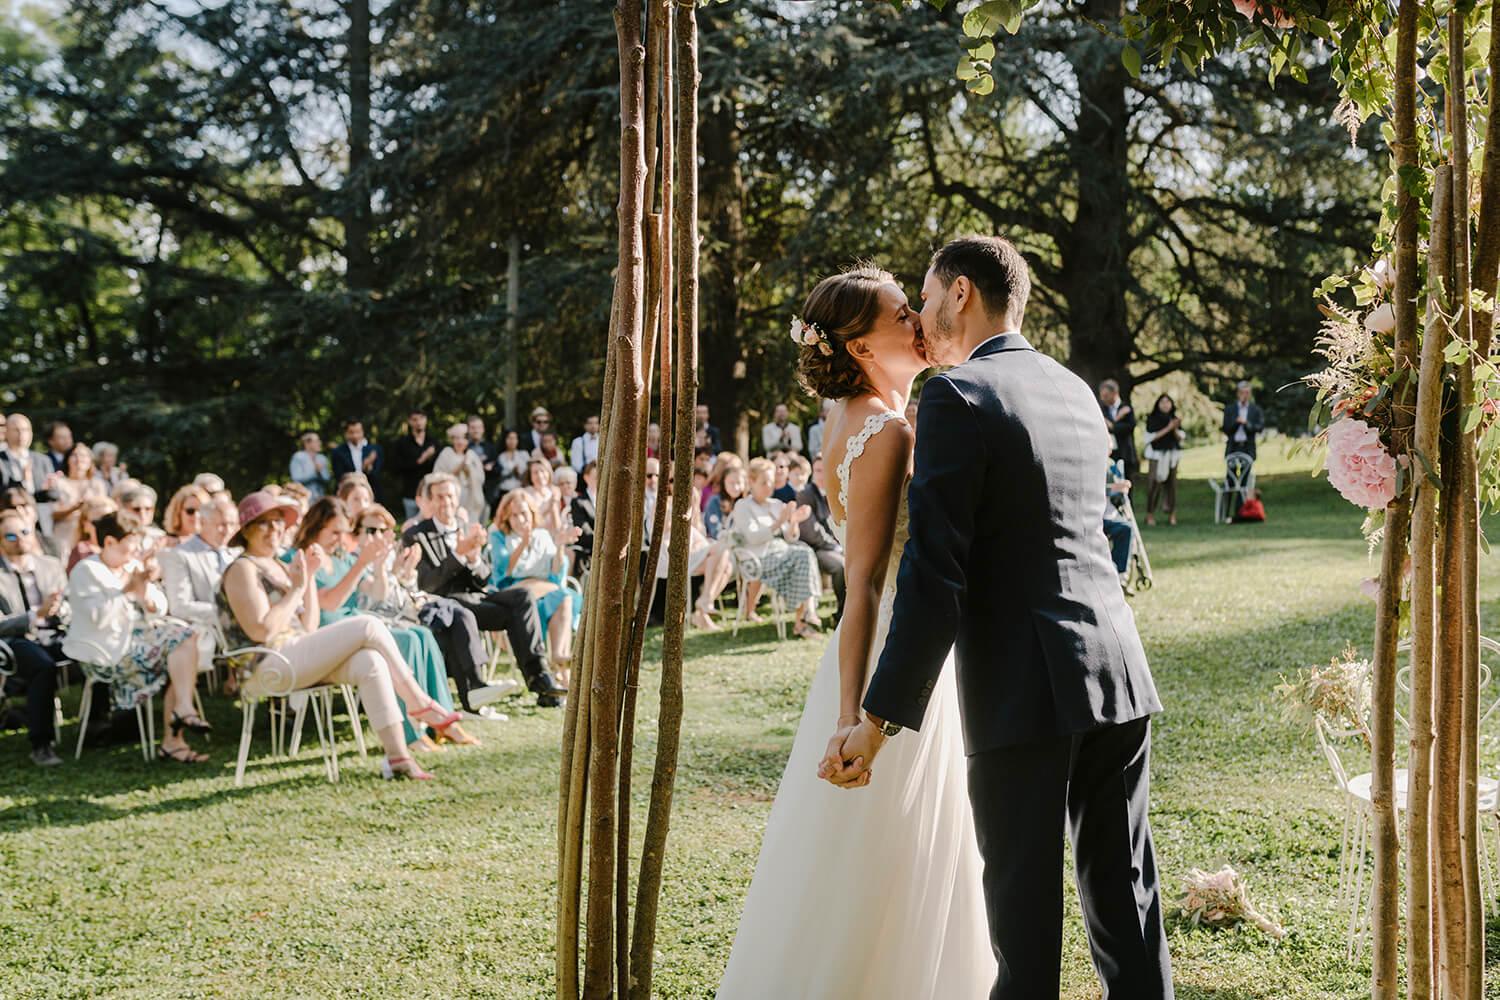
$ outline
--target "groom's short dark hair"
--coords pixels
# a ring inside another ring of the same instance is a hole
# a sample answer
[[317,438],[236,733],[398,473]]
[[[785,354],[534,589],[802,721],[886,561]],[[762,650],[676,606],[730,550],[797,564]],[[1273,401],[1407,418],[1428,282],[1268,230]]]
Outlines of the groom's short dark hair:
[[1008,240],[997,236],[966,236],[951,241],[935,252],[931,259],[930,268],[947,289],[959,275],[966,276],[978,291],[990,318],[1003,321],[1012,328],[1020,328],[1030,290],[1029,270],[1024,258]]

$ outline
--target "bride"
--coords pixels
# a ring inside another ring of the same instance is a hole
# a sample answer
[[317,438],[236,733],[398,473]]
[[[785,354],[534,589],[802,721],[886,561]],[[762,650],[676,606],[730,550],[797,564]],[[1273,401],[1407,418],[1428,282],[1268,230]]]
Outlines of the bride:
[[889,623],[897,565],[906,536],[906,495],[915,432],[904,417],[914,377],[927,367],[918,318],[891,274],[869,265],[824,279],[811,293],[791,333],[800,346],[799,381],[812,394],[837,401],[824,435],[826,467],[836,469],[829,505],[845,550],[847,595],[844,615],[816,673],[765,832],[762,848],[718,1000],[840,1000],[956,1000],[986,996],[996,976],[982,893],[982,870],[970,812],[954,669],[943,670],[922,729],[888,745],[879,760],[880,781],[853,793],[819,779],[820,767],[836,767],[844,735],[859,722],[863,692]]

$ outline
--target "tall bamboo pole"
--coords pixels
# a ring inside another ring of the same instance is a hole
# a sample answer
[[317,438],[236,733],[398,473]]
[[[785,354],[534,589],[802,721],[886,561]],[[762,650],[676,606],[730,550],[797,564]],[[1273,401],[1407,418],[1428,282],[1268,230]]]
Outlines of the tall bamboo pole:
[[[1412,587],[1411,609],[1412,635],[1410,674],[1407,841],[1407,955],[1409,1000],[1428,1000],[1432,996],[1433,922],[1429,824],[1431,815],[1433,726],[1433,665],[1436,605],[1436,525],[1438,489],[1423,472],[1429,466],[1436,467],[1439,454],[1439,425],[1443,391],[1444,350],[1449,333],[1439,285],[1430,286],[1427,323],[1422,346],[1413,447],[1418,456],[1408,464],[1416,477],[1416,496],[1411,535]],[[1440,167],[1433,194],[1431,262],[1448,258],[1448,228],[1439,221],[1448,218],[1451,196],[1447,167]]]
[[[1373,932],[1372,993],[1374,1000],[1395,1000],[1398,994],[1399,904],[1399,843],[1394,802],[1395,690],[1399,613],[1412,506],[1403,494],[1386,507],[1372,674],[1372,829],[1374,849],[1370,913]],[[1398,193],[1395,364],[1398,372],[1410,375],[1416,363],[1417,221],[1420,207],[1403,184]],[[1395,80],[1394,154],[1398,167],[1417,164],[1415,78],[1419,0],[1401,0],[1398,14]],[[1410,378],[1397,391],[1392,445],[1397,453],[1405,450],[1412,425]]]
[[619,651],[632,516],[639,519],[641,470],[637,461],[639,416],[645,405],[642,351],[642,335],[645,307],[645,150],[644,127],[645,87],[642,9],[640,0],[619,0],[615,8],[620,77],[619,290],[619,321],[614,344],[619,353],[616,371],[616,419],[605,448],[612,469],[610,490],[600,496],[598,541],[592,571],[598,574],[589,687],[590,711],[588,879],[583,995],[588,1000],[606,1000],[614,994],[613,963],[615,827],[617,812],[615,770],[618,760]]
[[[1500,1],[1491,4],[1490,45],[1487,56],[1488,105],[1483,164],[1480,183],[1480,201],[1476,231],[1477,235],[1472,272],[1472,287],[1491,300],[1495,297],[1500,271]],[[1476,311],[1474,318],[1474,331],[1479,357],[1488,358],[1491,350],[1493,316],[1489,310]]]
[[674,206],[677,300],[675,415],[673,430],[672,540],[669,555],[668,593],[663,644],[658,745],[637,896],[632,955],[631,1000],[650,1000],[656,924],[679,747],[683,706],[682,675],[683,646],[688,589],[687,563],[690,519],[693,414],[697,399],[698,230],[697,225],[697,97],[699,80],[696,11],[692,0],[678,0],[675,9],[677,182],[680,190]]
[[[1459,472],[1458,510],[1461,521],[1460,573],[1463,612],[1462,627],[1461,715],[1459,720],[1460,782],[1460,860],[1464,891],[1465,969],[1464,996],[1469,1000],[1482,1000],[1484,917],[1480,883],[1477,811],[1478,779],[1478,532],[1476,439],[1474,432],[1461,432],[1458,444]],[[1454,331],[1467,345],[1473,338],[1469,291],[1471,274],[1470,235],[1469,135],[1467,118],[1466,19],[1462,5],[1455,5],[1448,14],[1449,100],[1453,169],[1453,207],[1451,225]],[[1467,353],[1459,365],[1459,413],[1465,416],[1475,404],[1473,356]]]

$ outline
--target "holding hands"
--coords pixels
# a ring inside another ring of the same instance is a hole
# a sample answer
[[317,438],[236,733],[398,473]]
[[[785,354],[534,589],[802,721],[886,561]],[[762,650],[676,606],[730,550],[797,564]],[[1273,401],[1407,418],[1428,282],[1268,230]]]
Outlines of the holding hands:
[[840,788],[859,788],[867,786],[872,779],[873,761],[887,739],[878,726],[869,719],[853,715],[840,717],[837,729],[829,741],[826,753],[818,768],[818,776]]

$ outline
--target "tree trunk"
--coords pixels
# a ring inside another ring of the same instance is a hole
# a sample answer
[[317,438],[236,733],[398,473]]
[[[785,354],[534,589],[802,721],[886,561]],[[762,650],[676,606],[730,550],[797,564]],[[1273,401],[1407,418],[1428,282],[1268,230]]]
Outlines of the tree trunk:
[[642,226],[645,218],[644,63],[642,12],[640,0],[620,0],[615,9],[620,73],[620,190],[618,215],[619,237],[619,321],[615,336],[617,360],[614,430],[606,444],[607,463],[614,467],[609,491],[599,496],[599,538],[592,569],[600,578],[591,617],[594,628],[588,692],[591,752],[589,762],[589,859],[583,994],[589,1000],[604,1000],[614,995],[613,963],[615,828],[617,820],[616,777],[619,743],[618,725],[621,639],[631,525],[640,521],[642,472],[638,462],[640,417],[646,403],[641,352],[645,305],[645,252]]
[[687,572],[694,423],[697,389],[698,234],[697,229],[697,120],[698,66],[696,11],[693,5],[675,6],[677,192],[673,214],[677,303],[672,509],[673,531],[670,552],[659,713],[659,735],[636,904],[636,917],[631,952],[630,1000],[649,1000],[651,994],[656,924],[678,756],[683,708],[682,672],[685,619],[690,582]]
[[[1480,186],[1480,205],[1476,230],[1477,236],[1472,273],[1472,286],[1490,300],[1494,297],[1500,272],[1500,156],[1486,155],[1483,159]],[[1484,147],[1486,151],[1500,151],[1500,87],[1493,84],[1500,79],[1500,2],[1491,6],[1490,45],[1487,58],[1489,86],[1486,135]],[[1474,327],[1478,352],[1482,358],[1488,358],[1491,350],[1493,316],[1490,311],[1475,312]]]
[[[1372,797],[1374,860],[1371,895],[1372,947],[1372,995],[1375,1000],[1395,1000],[1398,994],[1399,906],[1399,843],[1394,802],[1395,704],[1395,678],[1401,597],[1411,515],[1410,503],[1404,495],[1386,507],[1381,576],[1372,675]],[[1421,206],[1402,186],[1398,201],[1395,366],[1409,372],[1416,367],[1417,221]],[[1401,0],[1398,17],[1395,77],[1395,157],[1398,164],[1416,164],[1415,121],[1415,71],[1419,0]],[[1395,406],[1397,415],[1391,443],[1396,454],[1406,450],[1413,421],[1410,380],[1402,383]]]
[[742,270],[741,251],[745,239],[743,212],[745,189],[740,166],[740,141],[736,111],[731,93],[720,93],[709,98],[702,121],[702,184],[701,188],[709,248],[703,259],[703,372],[705,397],[713,402],[712,420],[723,431],[725,447],[732,451],[745,404],[744,396],[746,355],[740,325],[738,282]]
[[[1429,835],[1433,740],[1433,667],[1436,603],[1436,534],[1437,488],[1420,471],[1428,464],[1436,465],[1439,452],[1439,426],[1443,393],[1444,348],[1449,333],[1441,300],[1434,294],[1427,305],[1427,330],[1423,339],[1413,447],[1420,457],[1414,457],[1408,466],[1418,474],[1411,540],[1412,584],[1410,681],[1407,840],[1407,913],[1408,995],[1411,1000],[1428,1000],[1432,995],[1432,889]],[[1433,267],[1441,268],[1448,255],[1447,229],[1439,222],[1448,218],[1452,188],[1446,183],[1447,167],[1440,167],[1434,188],[1432,242],[1429,259]]]
[[1108,31],[1074,45],[1072,65],[1080,93],[1080,111],[1071,141],[1077,181],[1077,208],[1060,248],[1062,296],[1066,302],[1069,340],[1069,367],[1093,387],[1109,377],[1119,382],[1122,398],[1128,402],[1133,386],[1129,365],[1135,345],[1126,310],[1126,286],[1130,279],[1127,263],[1127,208],[1132,198],[1127,164],[1128,118],[1126,95],[1129,77],[1120,58],[1123,0],[1088,0],[1084,15]]
[[1442,450],[1442,543],[1440,565],[1441,598],[1438,651],[1434,673],[1434,716],[1437,723],[1434,753],[1433,800],[1433,843],[1435,891],[1439,932],[1438,981],[1444,1000],[1457,1000],[1465,996],[1468,954],[1465,927],[1467,908],[1462,860],[1461,789],[1461,730],[1464,647],[1463,634],[1462,540],[1463,520],[1460,504],[1459,420],[1451,409],[1445,416]]
[[349,87],[350,111],[348,195],[346,209],[345,249],[347,286],[352,290],[368,290],[372,283],[372,266],[370,252],[370,191],[369,180],[371,148],[371,58],[369,0],[348,0],[349,34]]

